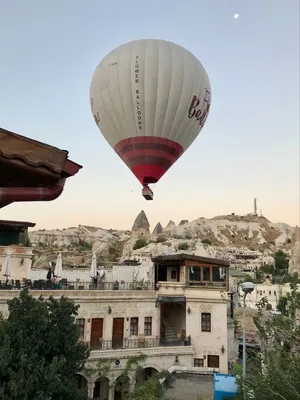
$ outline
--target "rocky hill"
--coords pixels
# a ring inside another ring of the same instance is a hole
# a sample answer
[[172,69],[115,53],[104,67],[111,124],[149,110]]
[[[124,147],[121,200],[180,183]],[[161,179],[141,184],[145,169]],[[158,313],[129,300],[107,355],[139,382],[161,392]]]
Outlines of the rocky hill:
[[131,231],[107,230],[100,228],[80,225],[75,227],[59,230],[40,230],[30,232],[30,240],[34,248],[34,267],[44,267],[56,259],[58,251],[63,252],[64,263],[74,267],[87,265],[91,263],[92,252],[96,253],[99,261],[106,262],[114,262],[142,255],[155,256],[161,254],[174,254],[178,252],[182,252],[205,256],[218,257],[228,259],[233,249],[245,249],[251,251],[259,251],[267,256],[280,248],[292,255],[292,259],[298,259],[293,256],[293,248],[297,249],[299,239],[296,228],[283,223],[272,223],[264,217],[253,215],[240,216],[236,215],[230,215],[218,216],[211,219],[207,219],[202,217],[190,222],[183,219],[177,226],[174,221],[170,221],[165,228],[158,222],[152,232],[145,212],[141,211],[135,220]]

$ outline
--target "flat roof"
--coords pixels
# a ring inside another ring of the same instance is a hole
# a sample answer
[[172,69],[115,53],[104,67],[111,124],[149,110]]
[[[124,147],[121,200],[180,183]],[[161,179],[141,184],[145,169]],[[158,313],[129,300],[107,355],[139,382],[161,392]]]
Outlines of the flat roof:
[[22,229],[30,227],[35,227],[36,224],[31,222],[21,221],[20,221],[1,220],[0,221],[0,229],[3,228],[9,228],[9,227],[13,228],[17,228]]
[[158,256],[151,259],[155,263],[173,261],[180,261],[187,260],[201,262],[211,264],[220,265],[229,267],[230,264],[229,261],[222,260],[218,259],[199,256],[183,253],[180,254],[163,256]]
[[236,380],[235,376],[228,374],[221,374],[215,373],[214,376],[214,388],[215,392],[217,391],[232,394],[236,394],[237,392],[237,387]]

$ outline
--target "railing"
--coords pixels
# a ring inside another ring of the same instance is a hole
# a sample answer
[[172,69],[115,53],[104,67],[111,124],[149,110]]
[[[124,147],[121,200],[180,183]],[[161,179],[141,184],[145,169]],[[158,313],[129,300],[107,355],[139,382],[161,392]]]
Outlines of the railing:
[[10,290],[12,289],[19,290],[23,288],[27,288],[33,290],[128,290],[154,290],[154,283],[152,282],[139,281],[131,282],[116,281],[114,282],[102,282],[98,283],[75,281],[77,282],[71,282],[67,280],[63,279],[55,282],[53,282],[50,280],[27,280],[23,283],[17,280],[15,281],[10,281],[7,283],[0,283],[0,290]]
[[188,281],[187,283],[188,287],[205,287],[218,288],[227,287],[227,282],[225,281],[218,281],[220,282],[215,281],[211,282],[211,281],[204,282],[198,281]]
[[130,339],[112,340],[105,340],[99,339],[99,342],[90,343],[91,350],[105,350],[128,349],[151,348],[156,347],[179,346],[191,346],[191,337],[189,336],[183,341],[176,341],[172,342],[166,341],[160,338],[140,338],[134,339],[128,338]]
[[183,295],[185,290],[186,284],[185,282],[159,281],[156,285],[156,290],[159,290],[160,293]]

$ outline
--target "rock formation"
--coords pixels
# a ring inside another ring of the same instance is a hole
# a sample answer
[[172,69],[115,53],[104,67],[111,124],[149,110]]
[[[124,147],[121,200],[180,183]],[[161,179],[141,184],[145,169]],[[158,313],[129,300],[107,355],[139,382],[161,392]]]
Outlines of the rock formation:
[[188,223],[188,220],[181,220],[179,224],[180,225],[184,225]]
[[152,233],[154,235],[160,235],[163,231],[163,230],[162,226],[160,222],[158,222],[155,227]]
[[132,228],[131,232],[142,236],[150,236],[150,225],[148,221],[147,217],[143,209],[138,215],[135,220]]
[[170,220],[166,227],[165,226],[164,230],[171,230],[176,227],[175,222],[171,220]]
[[[179,245],[183,242],[188,244],[189,248],[188,252],[192,254],[230,259],[233,249],[237,251],[259,251],[259,263],[271,264],[274,260],[273,255],[279,248],[291,255],[290,272],[294,271],[300,273],[300,229],[281,223],[272,223],[264,218],[253,216],[220,216],[208,219],[202,217],[192,221],[179,224],[175,226],[174,222],[170,221],[164,230],[158,222],[153,232],[153,239],[150,235],[149,222],[143,210],[135,220],[131,231],[107,229],[82,225],[65,229],[46,230],[42,229],[29,232],[30,241],[33,245],[34,257],[33,263],[34,267],[49,267],[49,261],[56,261],[58,249],[62,254],[65,264],[73,267],[90,266],[93,251],[102,262],[116,262],[123,258],[134,256],[138,251],[156,255],[171,254],[176,254]],[[138,238],[146,238],[147,245],[140,250],[132,250]],[[203,245],[203,239],[210,239],[211,245]]]
[[295,229],[294,238],[294,242],[292,245],[292,255],[289,266],[289,273],[293,274],[297,272],[299,276],[300,274],[300,227],[296,227]]

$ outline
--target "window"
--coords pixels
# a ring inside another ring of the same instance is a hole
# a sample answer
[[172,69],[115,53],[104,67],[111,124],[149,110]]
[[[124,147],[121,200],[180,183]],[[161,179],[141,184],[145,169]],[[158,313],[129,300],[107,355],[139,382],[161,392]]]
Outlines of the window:
[[79,328],[80,338],[84,338],[85,323],[85,319],[76,319],[76,324]]
[[177,279],[177,271],[175,270],[171,270],[171,279]]
[[274,295],[276,296],[276,291],[274,291]]
[[189,280],[192,281],[201,281],[201,270],[199,266],[194,266],[196,267],[190,267],[189,270]]
[[217,355],[209,355],[206,357],[208,358],[207,365],[209,368],[219,368],[219,356]]
[[212,281],[217,282],[224,282],[226,277],[226,268],[222,267],[212,267]]
[[209,313],[202,313],[201,316],[201,331],[204,332],[211,332],[211,314]]
[[203,267],[203,281],[209,281],[211,280],[210,273],[210,267]]
[[271,295],[271,291],[269,291],[269,295]]
[[199,358],[194,358],[194,367],[204,367],[204,360]]
[[138,317],[134,317],[130,319],[130,336],[138,336]]
[[197,266],[192,266],[188,267],[188,278],[190,286],[210,286],[210,285],[214,287],[218,286],[222,287],[226,287],[227,281],[227,271],[226,267],[222,266],[203,265],[199,266],[195,265]]
[[145,317],[144,324],[144,335],[147,336],[151,336],[152,334],[152,317]]

